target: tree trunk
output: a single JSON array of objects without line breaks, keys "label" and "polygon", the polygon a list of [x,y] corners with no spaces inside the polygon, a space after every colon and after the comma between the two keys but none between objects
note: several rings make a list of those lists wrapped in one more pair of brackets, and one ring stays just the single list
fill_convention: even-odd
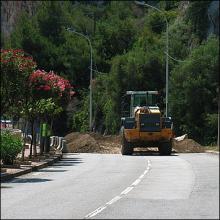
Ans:
[{"label": "tree trunk", "polygon": [[12,119],[12,127],[14,130],[15,126],[15,121],[16,120]]},{"label": "tree trunk", "polygon": [[33,156],[36,157],[37,155],[37,151],[36,138],[36,133],[34,130],[33,139]]},{"label": "tree trunk", "polygon": [[2,118],[4,119],[4,127],[7,128],[6,119],[6,117]]},{"label": "tree trunk", "polygon": [[22,150],[22,158],[21,158],[23,162],[24,160],[25,152],[25,148],[27,133],[28,121],[24,121],[26,122],[23,124],[25,124],[24,128],[24,132],[23,136],[24,142]]},{"label": "tree trunk", "polygon": [[53,130],[52,131],[53,125],[53,118],[51,119],[50,128],[51,133]]},{"label": "tree trunk", "polygon": [[34,126],[32,138],[33,140],[33,156],[36,157],[37,153],[36,139],[36,122],[34,119]]},{"label": "tree trunk", "polygon": [[30,151],[29,157],[31,160],[32,156],[32,150],[33,146],[34,134],[34,122],[35,121],[31,120],[31,136],[32,136],[31,140]]},{"label": "tree trunk", "polygon": [[42,136],[42,120],[40,120],[40,155],[43,155],[44,147],[44,138]]},{"label": "tree trunk", "polygon": [[45,153],[49,153],[50,149],[50,145],[49,141],[50,143],[50,138],[48,134],[49,130],[49,122],[47,119],[45,123],[46,123],[46,134],[44,138],[45,138],[44,147],[44,151]]}]

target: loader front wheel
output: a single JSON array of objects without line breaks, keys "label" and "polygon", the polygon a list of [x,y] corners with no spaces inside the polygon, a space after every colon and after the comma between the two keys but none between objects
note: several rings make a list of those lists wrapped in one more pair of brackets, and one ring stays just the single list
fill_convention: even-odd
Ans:
[{"label": "loader front wheel", "polygon": [[158,149],[159,149],[160,156],[161,155],[171,155],[172,151],[172,145],[171,141],[168,141],[160,143],[160,145]]},{"label": "loader front wheel", "polygon": [[124,155],[132,155],[133,151],[133,147],[132,147],[131,143],[128,142],[124,136],[123,134],[122,139],[121,154]]}]

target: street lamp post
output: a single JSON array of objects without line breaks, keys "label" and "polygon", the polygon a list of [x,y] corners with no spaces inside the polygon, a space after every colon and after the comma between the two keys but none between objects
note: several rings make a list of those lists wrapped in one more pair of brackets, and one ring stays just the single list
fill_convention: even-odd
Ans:
[{"label": "street lamp post", "polygon": [[218,129],[217,140],[217,144],[218,150],[220,150],[219,139],[219,135],[220,131],[219,127],[220,121],[219,115],[220,111],[220,101],[219,97],[220,99],[219,94],[220,90],[219,92],[219,86],[217,89],[218,104]]},{"label": "street lamp post", "polygon": [[92,53],[92,47],[90,39],[86,35],[82,35],[84,34],[78,32],[73,29],[69,28],[68,28],[65,30],[72,32],[81,36],[85,38],[87,38],[85,39],[89,42],[90,50],[90,87],[89,85],[90,89],[90,93],[89,106],[89,128],[91,132],[92,130],[92,70],[93,72],[92,68],[93,66]]},{"label": "street lamp post", "polygon": [[[168,30],[168,22],[166,16],[164,16],[166,23],[166,53],[165,51],[166,57],[166,117],[168,117],[168,70],[169,72],[168,58],[169,50],[168,52],[169,47],[168,49],[169,44],[168,37],[169,39]],[[163,11],[159,9],[144,2],[135,1],[136,4],[138,5],[150,7],[160,12],[164,13]]]}]

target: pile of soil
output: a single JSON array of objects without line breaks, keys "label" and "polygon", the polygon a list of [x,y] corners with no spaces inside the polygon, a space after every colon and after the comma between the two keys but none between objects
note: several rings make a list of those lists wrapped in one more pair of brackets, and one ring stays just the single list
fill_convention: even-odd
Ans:
[{"label": "pile of soil", "polygon": [[173,148],[176,152],[181,153],[200,153],[205,152],[205,148],[198,143],[192,139],[186,139],[179,141],[173,140]]},{"label": "pile of soil", "polygon": [[67,145],[67,152],[76,153],[106,153],[115,154],[120,153],[120,146],[121,148],[120,141],[120,137],[115,135],[107,136],[103,136],[99,134],[95,133],[87,133],[73,132],[63,137],[66,141]]},{"label": "pile of soil", "polygon": [[[72,153],[95,153],[116,154],[120,154],[121,148],[121,137],[118,135],[112,135],[104,136],[100,134],[94,133],[88,133],[72,132],[64,137],[66,141],[67,145],[67,152]],[[176,140],[174,139],[172,144],[173,146],[173,150],[178,153],[200,153],[205,152],[205,148],[198,143],[192,139],[188,139],[186,136],[185,139],[181,140]],[[158,151],[158,149],[156,148],[135,148],[135,151]]]}]

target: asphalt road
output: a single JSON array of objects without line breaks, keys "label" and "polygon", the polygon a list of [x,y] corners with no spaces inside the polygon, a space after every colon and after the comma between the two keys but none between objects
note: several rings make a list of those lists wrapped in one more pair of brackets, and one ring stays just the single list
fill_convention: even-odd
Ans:
[{"label": "asphalt road", "polygon": [[38,172],[33,172],[29,174],[18,177],[11,181],[7,182],[1,184],[1,219],[81,219],[85,218],[104,219],[189,219],[197,218],[198,219],[219,219],[219,156],[209,153],[203,153],[195,154],[176,154],[172,156],[144,155],[125,156],[113,154],[65,154],[63,160]]}]

